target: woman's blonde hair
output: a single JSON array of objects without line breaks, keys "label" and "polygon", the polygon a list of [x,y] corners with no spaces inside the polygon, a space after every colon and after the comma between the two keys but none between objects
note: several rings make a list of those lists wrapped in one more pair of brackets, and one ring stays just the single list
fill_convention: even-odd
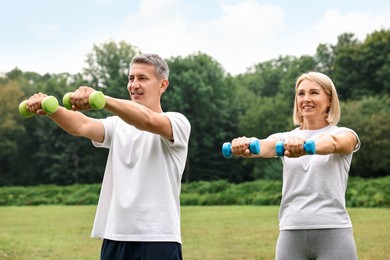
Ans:
[{"label": "woman's blonde hair", "polygon": [[295,96],[293,116],[294,125],[298,126],[302,125],[303,121],[303,117],[299,112],[298,107],[297,90],[300,83],[304,80],[309,80],[318,83],[322,88],[330,97],[330,106],[327,114],[326,119],[328,123],[333,125],[337,125],[340,119],[340,106],[338,97],[336,89],[331,79],[327,75],[318,72],[310,71],[298,77],[296,81],[295,88]]}]

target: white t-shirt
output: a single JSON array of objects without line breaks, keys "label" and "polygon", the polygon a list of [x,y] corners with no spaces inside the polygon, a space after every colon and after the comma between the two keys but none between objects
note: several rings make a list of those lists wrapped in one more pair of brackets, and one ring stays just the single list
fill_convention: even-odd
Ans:
[{"label": "white t-shirt", "polygon": [[[352,153],[348,154],[310,155],[302,156],[298,158],[289,158],[285,156],[281,157],[283,164],[283,182],[282,199],[279,214],[279,230],[312,229],[339,228],[346,228],[353,227],[348,213],[346,209],[345,196],[350,167],[352,159]],[[280,133],[272,135],[283,141],[295,136],[315,140],[320,135],[326,133],[336,134],[345,131],[350,131],[356,135],[358,142],[353,152],[356,152],[360,147],[360,141],[357,134],[352,130],[348,128],[331,125],[317,130],[301,130],[297,128],[289,132]]]},{"label": "white t-shirt", "polygon": [[181,243],[180,220],[180,201],[181,179],[185,167],[188,149],[188,144],[191,127],[189,122],[185,116],[179,113],[168,112],[164,113],[170,120],[173,131],[174,142],[152,133],[145,131],[141,131],[116,116],[109,117],[101,120],[105,129],[105,138],[103,143],[92,142],[97,147],[110,148],[93,228],[91,236],[119,241],[165,241]]}]

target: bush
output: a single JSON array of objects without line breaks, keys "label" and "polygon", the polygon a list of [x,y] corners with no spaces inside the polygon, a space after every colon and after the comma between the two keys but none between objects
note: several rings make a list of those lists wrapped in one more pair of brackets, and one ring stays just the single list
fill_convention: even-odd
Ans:
[{"label": "bush", "polygon": [[[181,205],[279,205],[282,195],[282,181],[278,180],[259,180],[237,184],[230,183],[224,180],[219,180],[210,182],[200,181],[182,185],[181,200]],[[70,205],[96,205],[98,201],[100,190],[100,184],[92,184],[88,185],[78,185],[64,186],[44,185],[28,187],[4,187],[0,188],[0,206],[39,205],[51,205],[55,204]],[[349,179],[346,197],[347,207],[390,207],[390,176],[376,179],[365,179],[354,177]]]},{"label": "bush", "polygon": [[390,176],[381,178],[373,179],[364,179],[356,177],[350,179],[347,190],[346,197],[347,202],[347,206],[352,207],[390,207]]},{"label": "bush", "polygon": [[0,206],[4,206],[39,205],[93,205],[97,204],[100,191],[100,185],[96,184],[92,184],[90,185],[77,185],[65,186],[45,185],[26,187],[4,187],[0,188]]}]

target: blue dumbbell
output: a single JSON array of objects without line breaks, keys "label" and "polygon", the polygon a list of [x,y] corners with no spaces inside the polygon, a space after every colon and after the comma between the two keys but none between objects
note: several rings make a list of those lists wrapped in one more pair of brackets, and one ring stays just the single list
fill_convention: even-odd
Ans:
[{"label": "blue dumbbell", "polygon": [[[249,144],[249,149],[252,154],[259,154],[260,152],[260,141],[257,139],[252,139]],[[232,143],[226,142],[222,145],[222,153],[225,158],[230,158],[232,157],[231,144]]]},{"label": "blue dumbbell", "polygon": [[[316,146],[314,141],[312,140],[306,140],[304,144],[304,149],[306,152],[306,153],[311,155],[316,153]],[[282,141],[278,141],[275,146],[275,148],[277,156],[283,156],[285,151],[284,146],[284,142]]]}]

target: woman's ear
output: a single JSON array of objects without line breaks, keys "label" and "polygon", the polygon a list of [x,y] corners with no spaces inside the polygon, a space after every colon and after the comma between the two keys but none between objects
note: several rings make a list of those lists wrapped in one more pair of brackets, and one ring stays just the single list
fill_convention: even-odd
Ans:
[{"label": "woman's ear", "polygon": [[331,97],[329,97],[328,102],[327,111],[329,111],[332,103],[331,103],[332,101]]}]

